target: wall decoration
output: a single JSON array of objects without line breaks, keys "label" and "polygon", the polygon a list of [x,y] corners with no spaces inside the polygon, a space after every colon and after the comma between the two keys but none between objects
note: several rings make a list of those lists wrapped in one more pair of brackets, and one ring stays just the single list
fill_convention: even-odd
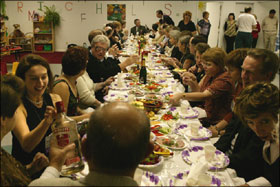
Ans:
[{"label": "wall decoration", "polygon": [[124,4],[107,4],[107,20],[111,21],[120,20],[126,20],[126,5]]}]

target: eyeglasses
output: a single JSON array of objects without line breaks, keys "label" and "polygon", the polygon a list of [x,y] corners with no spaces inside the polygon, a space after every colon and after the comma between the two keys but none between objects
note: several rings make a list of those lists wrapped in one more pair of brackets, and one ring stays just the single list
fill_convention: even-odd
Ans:
[{"label": "eyeglasses", "polygon": [[102,52],[107,52],[107,49],[102,47],[96,46],[95,49],[97,52],[104,51]]}]

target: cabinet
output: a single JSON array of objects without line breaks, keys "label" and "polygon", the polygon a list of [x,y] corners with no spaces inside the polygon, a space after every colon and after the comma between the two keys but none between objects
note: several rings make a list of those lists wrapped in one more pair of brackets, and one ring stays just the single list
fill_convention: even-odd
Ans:
[{"label": "cabinet", "polygon": [[37,52],[45,53],[50,52],[54,52],[55,45],[54,44],[54,33],[53,24],[46,24],[42,21],[33,21],[33,44],[32,51],[36,53]]}]

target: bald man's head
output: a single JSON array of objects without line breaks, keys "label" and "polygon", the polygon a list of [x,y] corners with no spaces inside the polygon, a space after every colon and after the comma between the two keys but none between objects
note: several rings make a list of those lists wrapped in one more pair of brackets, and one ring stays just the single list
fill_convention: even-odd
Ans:
[{"label": "bald man's head", "polygon": [[99,168],[114,170],[123,170],[136,168],[140,161],[143,160],[146,155],[149,146],[150,126],[149,120],[144,112],[140,111],[136,108],[126,103],[118,102],[110,103],[95,111],[90,120],[88,128],[87,141],[87,149],[90,153],[90,158],[94,165]]}]

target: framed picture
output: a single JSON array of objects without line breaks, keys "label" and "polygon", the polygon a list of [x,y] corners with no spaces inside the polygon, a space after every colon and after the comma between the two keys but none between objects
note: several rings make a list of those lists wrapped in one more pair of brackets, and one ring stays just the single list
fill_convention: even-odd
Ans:
[{"label": "framed picture", "polygon": [[112,21],[117,21],[126,20],[126,5],[124,4],[107,4],[107,20]]}]

